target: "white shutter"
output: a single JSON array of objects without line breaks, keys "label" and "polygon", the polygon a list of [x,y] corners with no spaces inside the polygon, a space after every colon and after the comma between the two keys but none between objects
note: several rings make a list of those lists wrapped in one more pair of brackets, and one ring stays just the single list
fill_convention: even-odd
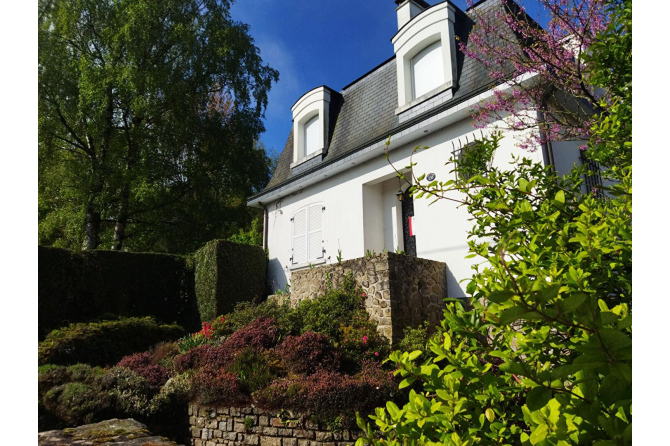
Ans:
[{"label": "white shutter", "polygon": [[318,150],[319,148],[318,140],[319,138],[319,116],[317,115],[305,123],[304,128],[304,138],[305,156],[306,156]]},{"label": "white shutter", "polygon": [[309,260],[319,259],[323,257],[323,248],[322,243],[323,239],[322,222],[322,205],[320,204],[309,207]]},{"label": "white shutter", "polygon": [[425,48],[420,52],[411,60],[413,97],[415,99],[438,87],[444,83],[444,78],[441,41],[438,41]]},{"label": "white shutter", "polygon": [[307,246],[308,242],[307,237],[307,209],[302,209],[294,214],[293,221],[293,249],[292,262],[293,264],[304,263],[307,261]]}]

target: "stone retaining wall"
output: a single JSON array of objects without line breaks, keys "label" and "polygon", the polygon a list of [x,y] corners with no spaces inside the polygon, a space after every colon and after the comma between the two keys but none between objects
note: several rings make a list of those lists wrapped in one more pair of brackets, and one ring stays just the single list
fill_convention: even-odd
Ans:
[{"label": "stone retaining wall", "polygon": [[280,413],[275,411],[268,411],[253,407],[237,408],[226,408],[202,407],[191,403],[189,407],[191,446],[212,446],[221,445],[240,446],[244,445],[259,446],[341,446],[353,444],[360,435],[361,431],[350,431],[330,432],[322,425],[303,419],[299,415],[284,411]]},{"label": "stone retaining wall", "polygon": [[355,281],[367,293],[366,307],[371,317],[378,325],[378,331],[394,343],[402,339],[404,328],[408,326],[414,327],[425,321],[435,324],[441,319],[443,300],[446,296],[446,263],[392,253],[384,253],[369,257],[365,257],[293,272],[291,279],[291,289],[290,300],[293,307],[300,301],[322,295],[326,292],[329,279],[334,287],[339,286],[348,272],[352,273]]}]

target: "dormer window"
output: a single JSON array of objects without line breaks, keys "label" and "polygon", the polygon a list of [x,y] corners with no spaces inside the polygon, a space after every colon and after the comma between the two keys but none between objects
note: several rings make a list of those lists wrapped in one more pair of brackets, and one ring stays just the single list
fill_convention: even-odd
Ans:
[{"label": "dormer window", "polygon": [[411,60],[412,85],[413,99],[419,98],[442,85],[444,82],[444,74],[441,42],[437,41],[423,49],[415,56]]},{"label": "dormer window", "polygon": [[431,6],[420,0],[405,0],[397,7],[399,30],[392,39],[396,56],[398,91],[398,106],[395,113],[399,115],[421,103],[439,95],[440,103],[452,98],[456,79],[456,44],[454,27],[456,11],[450,2],[444,2]]},{"label": "dormer window", "polygon": [[304,125],[304,140],[305,156],[308,156],[313,153],[319,149],[318,139],[319,141],[319,116],[317,115],[307,121]]},{"label": "dormer window", "polygon": [[328,138],[328,129],[331,95],[338,94],[327,87],[323,86],[314,89],[306,93],[295,103],[291,109],[293,113],[293,140],[294,146],[292,168],[326,153]]}]

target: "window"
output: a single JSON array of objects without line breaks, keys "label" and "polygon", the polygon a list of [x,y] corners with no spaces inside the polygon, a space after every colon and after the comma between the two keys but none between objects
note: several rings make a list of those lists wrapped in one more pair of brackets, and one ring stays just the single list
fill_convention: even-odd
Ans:
[{"label": "window", "polygon": [[413,99],[418,98],[435,89],[444,83],[444,76],[442,56],[442,48],[441,41],[438,41],[425,48],[412,58],[411,62],[412,84],[412,89]]},{"label": "window", "polygon": [[454,153],[455,157],[457,178],[464,180],[468,180],[474,176],[480,174],[487,172],[491,168],[495,146],[478,141],[473,141],[467,143]]},{"label": "window", "polygon": [[324,208],[321,203],[310,205],[299,210],[292,217],[293,225],[292,255],[291,260],[291,264],[302,264],[319,260],[324,259],[323,236],[323,214]]},{"label": "window", "polygon": [[601,170],[600,165],[596,162],[587,158],[582,150],[580,153],[580,159],[583,165],[586,165],[586,170],[584,176],[585,181],[584,182],[587,193],[591,193],[598,198],[604,198],[605,196],[602,186]]},{"label": "window", "polygon": [[318,129],[319,121],[319,117],[320,116],[316,115],[304,124],[304,156],[307,156],[319,149],[319,127]]}]

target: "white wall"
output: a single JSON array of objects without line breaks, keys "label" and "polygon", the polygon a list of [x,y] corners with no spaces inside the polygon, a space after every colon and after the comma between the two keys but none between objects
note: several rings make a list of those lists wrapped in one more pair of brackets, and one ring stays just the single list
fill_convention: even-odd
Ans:
[{"label": "white wall", "polygon": [[[268,205],[268,245],[270,254],[269,277],[271,290],[283,289],[290,277],[291,235],[291,218],[293,213],[304,205],[321,201],[326,208],[324,215],[324,241],[327,263],[335,263],[340,248],[343,260],[364,256],[366,249],[381,251],[385,248],[391,251],[401,244],[402,236],[399,203],[395,196],[398,184],[393,168],[382,155],[360,165],[353,165],[346,171]],[[415,228],[418,257],[445,262],[447,266],[448,295],[452,297],[463,297],[466,284],[459,282],[472,276],[471,265],[479,259],[464,259],[468,252],[467,235],[470,225],[468,211],[453,201],[441,200],[429,207],[430,199],[414,200]],[[390,154],[391,161],[399,170],[409,164],[409,157],[415,145],[425,145],[432,148],[416,153],[414,172],[417,177],[424,173],[434,173],[440,182],[454,177],[453,166],[444,164],[451,156],[454,145],[458,149],[460,141],[465,145],[465,135],[471,141],[474,135],[479,136],[479,130],[474,129],[470,119],[465,119],[440,130],[427,134],[416,143],[394,149]],[[515,147],[516,139],[510,135],[504,137],[494,157],[494,165],[503,168],[509,166],[513,153],[542,163],[542,151],[528,152]],[[457,200],[461,198],[458,193],[452,193],[449,198]],[[561,163],[568,165],[569,158],[561,156]],[[397,218],[395,232],[391,223],[394,216]]]}]

